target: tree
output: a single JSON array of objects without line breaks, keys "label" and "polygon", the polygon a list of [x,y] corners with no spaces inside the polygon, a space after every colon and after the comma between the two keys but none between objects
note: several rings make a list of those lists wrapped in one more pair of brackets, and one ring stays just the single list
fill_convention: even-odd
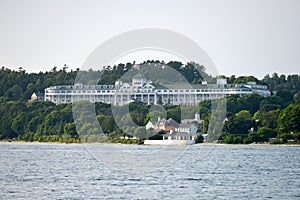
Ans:
[{"label": "tree", "polygon": [[152,129],[148,130],[147,131],[148,139],[151,140],[161,140],[163,139],[162,136],[163,135],[167,133],[163,130],[158,131],[158,132],[154,130],[150,130]]},{"label": "tree", "polygon": [[76,127],[74,123],[67,123],[64,127],[64,134],[66,135],[70,135],[72,137],[78,137],[78,135],[76,131]]},{"label": "tree", "polygon": [[134,132],[134,135],[136,138],[143,139],[147,137],[147,133],[145,127],[137,127]]},{"label": "tree", "polygon": [[14,100],[19,100],[17,99],[21,98],[22,90],[18,85],[14,85],[14,86],[7,90],[5,94],[9,99]]},{"label": "tree", "polygon": [[294,99],[293,98],[294,96],[292,92],[290,91],[284,90],[280,90],[282,91],[278,91],[276,94],[276,96],[277,96],[282,99],[282,101],[285,108],[288,104],[289,104],[293,102]]},{"label": "tree", "polygon": [[236,78],[234,82],[236,84],[242,83],[253,82],[258,82],[258,79],[253,76],[241,76],[237,78]]},{"label": "tree", "polygon": [[260,127],[257,132],[257,133],[260,137],[262,142],[263,141],[268,141],[270,137],[271,138],[275,138],[277,135],[277,131],[273,129],[266,127]]},{"label": "tree", "polygon": [[149,114],[149,119],[153,121],[157,121],[159,117],[163,117],[167,115],[166,114],[162,112],[158,111],[151,111],[153,112],[149,112],[148,116]]},{"label": "tree", "polygon": [[294,100],[296,104],[300,104],[300,92],[296,93],[294,96]]},{"label": "tree", "polygon": [[[20,113],[25,112],[26,112],[26,107],[24,103],[18,102],[8,102],[6,103],[0,103],[0,139],[9,139],[17,137],[17,133],[13,130],[12,129],[12,123],[15,117],[17,117]],[[17,129],[15,130],[21,131],[20,128],[21,127],[13,127]]]},{"label": "tree", "polygon": [[201,135],[198,135],[196,138],[195,143],[203,143],[204,139],[205,138]]},{"label": "tree", "polygon": [[180,122],[181,120],[181,110],[179,106],[171,106],[171,108],[170,106],[168,110],[167,108],[167,117],[169,118],[173,118],[175,121]]},{"label": "tree", "polygon": [[261,117],[260,117],[259,121],[261,125],[268,128],[275,129],[277,128],[277,120],[280,113],[280,111],[278,108],[277,110],[273,110],[266,112],[261,113]]},{"label": "tree", "polygon": [[18,136],[24,134],[25,132],[25,127],[27,123],[28,119],[28,114],[24,112],[19,113],[14,119],[13,119],[11,127],[12,130],[17,133]]},{"label": "tree", "polygon": [[100,126],[102,129],[104,133],[110,133],[114,131],[115,127],[115,123],[113,117],[111,116],[98,115],[97,118],[99,122]]},{"label": "tree", "polygon": [[295,132],[300,132],[300,104],[296,104],[296,105],[291,104],[281,112],[278,118],[277,124],[278,122],[278,128],[280,132],[286,132],[284,133]]},{"label": "tree", "polygon": [[255,126],[255,123],[253,118],[251,117],[250,112],[246,110],[243,110],[233,116],[231,116],[228,120],[227,125],[228,123],[227,127],[230,133],[235,134],[248,134],[248,130]]},{"label": "tree", "polygon": [[238,96],[237,103],[241,110],[247,110],[251,113],[249,114],[254,114],[259,108],[260,107],[260,103],[264,98],[261,96],[255,93],[247,95],[246,95],[239,97]]}]

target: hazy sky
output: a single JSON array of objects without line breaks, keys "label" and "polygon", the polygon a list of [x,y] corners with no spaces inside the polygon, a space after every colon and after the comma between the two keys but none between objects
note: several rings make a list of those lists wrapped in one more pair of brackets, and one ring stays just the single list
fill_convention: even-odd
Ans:
[{"label": "hazy sky", "polygon": [[[300,0],[211,0],[203,1],[199,0],[181,1],[172,0],[168,1],[158,0],[94,0],[10,0],[0,0],[0,66],[16,69],[21,66],[28,71],[36,72],[49,70],[55,66],[60,68],[65,64],[74,69],[81,66],[87,57],[95,48],[108,39],[123,32],[141,28],[159,28],[171,30],[182,34],[197,42],[207,53],[215,64],[220,74],[231,75],[254,75],[261,78],[266,74],[274,72],[288,74],[300,72]],[[138,55],[139,59],[150,59],[150,54]],[[152,54],[151,58],[160,59],[158,54]]]}]

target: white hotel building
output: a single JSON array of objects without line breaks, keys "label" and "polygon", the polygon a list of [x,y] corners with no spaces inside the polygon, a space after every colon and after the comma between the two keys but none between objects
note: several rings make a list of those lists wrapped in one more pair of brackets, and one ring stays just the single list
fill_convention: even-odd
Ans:
[{"label": "white hotel building", "polygon": [[207,84],[207,82],[202,82],[204,83],[196,85],[190,84],[180,84],[165,86],[154,86],[151,81],[148,81],[139,74],[133,78],[131,83],[124,83],[120,81],[116,81],[115,85],[81,85],[83,84],[51,86],[45,89],[45,100],[53,102],[57,104],[62,103],[67,103],[86,100],[92,102],[101,102],[116,105],[123,105],[133,101],[140,101],[146,104],[157,104],[160,100],[162,104],[181,105],[195,105],[199,102],[205,100],[216,99],[235,94],[243,95],[247,94],[256,93],[262,96],[270,96],[270,92],[265,85],[258,85],[254,82],[250,82],[241,84],[227,84],[227,79],[217,79],[217,84]]}]

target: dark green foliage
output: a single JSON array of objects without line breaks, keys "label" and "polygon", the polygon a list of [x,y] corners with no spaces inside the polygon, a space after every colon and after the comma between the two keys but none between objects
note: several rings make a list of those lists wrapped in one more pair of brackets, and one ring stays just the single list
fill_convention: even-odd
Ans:
[{"label": "dark green foliage", "polygon": [[140,126],[134,130],[134,135],[136,138],[143,139],[147,137],[147,133],[145,127]]},{"label": "dark green foliage", "polygon": [[[71,105],[69,104],[55,106],[55,105],[49,102],[41,102],[37,101],[24,103],[15,101],[15,102],[0,103],[0,110],[2,111],[0,117],[0,129],[1,139],[17,138],[22,140],[31,141],[40,139],[44,141],[50,139],[45,137],[41,138],[41,136],[49,136],[53,135],[60,136],[64,133],[64,126],[69,123],[73,121],[71,109]],[[76,132],[71,132],[67,133],[74,137],[76,136]],[[53,136],[51,140],[55,140]]]},{"label": "dark green foliage", "polygon": [[274,91],[286,90],[296,93],[300,91],[300,76],[298,75],[289,75],[288,74],[287,79],[285,75],[280,75],[280,78],[277,73],[273,73],[272,77],[271,78],[269,74],[262,79],[262,83],[266,84],[269,86],[269,90]]},{"label": "dark green foliage", "polygon": [[260,127],[257,132],[257,133],[260,137],[262,140],[263,141],[268,141],[269,138],[275,138],[277,135],[277,131],[273,129],[266,127]]},{"label": "dark green foliage", "polygon": [[276,129],[278,125],[277,124],[277,120],[280,113],[280,110],[279,109],[273,110],[271,110],[267,112],[261,112],[261,115],[259,119],[258,118],[260,125],[261,123],[261,126],[273,129]]},{"label": "dark green foliage", "polygon": [[254,120],[251,116],[249,111],[243,110],[233,116],[231,116],[228,120],[227,124],[227,128],[230,133],[237,134],[248,134],[248,132],[251,128],[255,126],[255,124]]},{"label": "dark green foliage", "polygon": [[114,131],[115,129],[115,125],[116,127],[114,120],[112,116],[98,115],[97,118],[100,125],[104,133],[109,133]]},{"label": "dark green foliage", "polygon": [[229,134],[227,135],[223,135],[223,137],[221,139],[224,143],[229,144],[243,144],[244,142],[244,140],[247,135],[239,135],[233,134]]},{"label": "dark green foliage", "polygon": [[300,104],[296,104],[296,105],[291,104],[280,113],[277,123],[278,123],[278,127],[279,131],[287,133],[292,132],[300,132]]},{"label": "dark green foliage", "polygon": [[30,74],[21,69],[18,71],[11,70],[4,67],[0,68],[0,97],[6,101],[9,100],[13,100],[26,101],[29,99],[33,92],[39,92],[37,91],[43,92],[45,88],[46,88],[52,85],[59,85],[74,84],[75,77],[77,72],[75,71],[66,72],[66,67],[58,71],[55,67],[51,72],[30,73]]},{"label": "dark green foliage", "polygon": [[149,137],[148,139],[151,140],[162,140],[162,135],[166,134],[167,133],[163,130],[162,130],[160,131],[159,131],[155,134]]},{"label": "dark green foliage", "polygon": [[14,127],[12,127],[13,121],[16,116],[18,119],[19,121],[20,117],[21,116],[17,117],[21,112],[26,112],[26,108],[27,109],[24,103],[18,102],[8,102],[6,103],[0,103],[0,139],[5,139],[17,137],[19,135],[12,129],[14,129],[19,132],[21,132],[20,127],[16,127],[17,125],[18,124],[14,123]]},{"label": "dark green foliage", "polygon": [[167,111],[167,118],[172,118],[179,123],[181,120],[181,110],[179,106],[168,106],[166,107]]},{"label": "dark green foliage", "polygon": [[[11,70],[4,67],[0,68],[0,139],[10,139],[15,138],[20,140],[33,141],[68,142],[80,142],[74,122],[71,104],[56,105],[50,102],[35,101],[27,102],[33,92],[43,92],[45,88],[54,85],[62,85],[73,84],[78,70],[67,72],[65,66],[59,70],[55,66],[50,72],[28,73],[21,68],[17,71]],[[277,137],[277,142],[282,143],[292,140],[299,141],[300,123],[300,75],[279,75],[275,73],[271,76],[267,74],[261,81],[252,76],[228,77],[228,83],[235,84],[253,81],[258,83],[267,84],[269,89],[273,92],[273,96],[267,97],[262,97],[256,94],[252,94],[243,96],[235,95],[227,97],[227,120],[224,120],[224,134],[220,139],[227,143],[242,143],[265,142],[272,138]],[[129,105],[129,114],[126,106],[119,108],[125,116],[114,116],[110,105],[102,103],[95,103],[95,108],[97,119],[103,131],[112,140],[126,135],[135,136],[145,135],[141,127],[145,126],[151,117],[149,113],[151,107],[140,102],[134,102]],[[90,70],[82,73],[82,77],[76,77],[80,80],[85,81],[86,76],[93,77],[88,84],[112,84],[130,70],[138,70],[133,68],[134,63],[129,63],[106,67],[101,71]],[[167,63],[156,61],[147,61],[142,64],[154,64],[167,65],[181,74],[188,82],[199,84],[204,78],[212,83],[216,79],[207,75],[204,67],[192,62],[185,64],[174,61]],[[79,119],[76,123],[79,133],[85,133],[89,135],[85,140],[90,141],[101,141],[104,139],[96,137],[101,131],[93,124],[84,123],[83,117],[95,117],[93,116],[84,116],[85,112],[77,113]],[[208,125],[215,113],[211,113],[211,101],[201,101],[198,108],[203,121],[200,125],[200,131],[204,133],[208,130]],[[180,122],[182,111],[181,106],[162,106],[166,112],[161,114]],[[115,117],[120,121],[123,127],[119,127],[115,121]],[[162,132],[149,138],[161,138]],[[137,126],[132,128],[130,121]],[[141,71],[147,66],[141,65]],[[157,112],[152,118],[157,119]],[[189,111],[192,117],[195,112]]]},{"label": "dark green foliage", "polygon": [[295,102],[294,101],[294,96],[293,92],[285,90],[281,90],[277,92],[276,95],[278,97],[282,100],[283,104],[283,107],[285,107],[291,103]]},{"label": "dark green foliage", "polygon": [[242,83],[253,82],[258,82],[258,79],[253,76],[241,76],[237,78],[232,82],[236,84]]},{"label": "dark green foliage", "polygon": [[300,92],[297,92],[294,96],[294,100],[296,104],[300,104]]},{"label": "dark green foliage", "polygon": [[67,135],[67,134],[71,136],[72,137],[76,137],[77,139],[78,135],[76,131],[76,127],[74,123],[67,123],[64,127],[64,134]]},{"label": "dark green foliage", "polygon": [[204,139],[205,138],[201,135],[198,135],[195,140],[195,143],[203,143]]}]

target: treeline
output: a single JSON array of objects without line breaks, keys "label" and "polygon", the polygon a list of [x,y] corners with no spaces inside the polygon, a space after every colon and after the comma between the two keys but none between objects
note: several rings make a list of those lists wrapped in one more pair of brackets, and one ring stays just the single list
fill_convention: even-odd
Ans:
[{"label": "treeline", "polygon": [[[279,91],[276,96],[264,97],[255,94],[251,94],[242,96],[236,95],[230,96],[226,98],[227,109],[226,113],[226,117],[223,122],[223,132],[219,139],[220,142],[231,144],[240,144],[259,143],[270,142],[275,144],[278,143],[300,143],[300,109],[299,92],[294,95],[288,91]],[[208,128],[207,125],[214,113],[211,113],[211,101],[204,101],[199,103],[199,109],[202,114],[201,118],[205,120],[204,126],[202,130],[206,132]],[[224,101],[224,99],[220,99],[219,101]]]},{"label": "treeline", "polygon": [[[27,101],[34,92],[38,93],[39,92],[43,93],[45,88],[55,85],[73,85],[80,68],[73,70],[68,71],[68,67],[65,65],[60,69],[53,67],[50,71],[35,73],[27,73],[21,66],[18,71],[2,67],[0,70],[0,101],[4,102],[7,101]],[[260,80],[253,76],[244,76],[236,77],[233,75],[229,77],[221,76],[228,79],[228,83],[236,84],[254,81],[260,84],[268,85],[269,90],[274,94],[278,91],[290,91],[292,96],[293,95],[300,91],[300,76],[296,74],[294,75],[278,75],[277,73],[273,73],[271,77],[268,73],[262,80]],[[147,64],[160,65],[166,65],[178,72],[190,83],[201,83],[203,79],[207,80],[208,82],[215,83],[215,78],[210,76],[205,73],[205,67],[193,62],[185,64],[176,61],[172,61],[167,63],[152,60],[140,64],[142,72],[143,68],[147,68]],[[90,70],[84,73],[94,73],[96,77],[100,76],[98,84],[115,84],[113,83],[129,71],[134,69],[134,63],[121,64],[123,63],[117,65],[104,67],[102,70],[96,71]],[[163,73],[163,69],[159,71]]]},{"label": "treeline", "polygon": [[[43,93],[45,88],[56,85],[73,85],[79,70],[80,74],[83,78],[85,74],[89,74],[89,77],[99,77],[98,84],[113,84],[130,70],[136,70],[134,67],[136,63],[121,64],[123,63],[117,65],[104,67],[103,69],[96,71],[92,70],[82,71],[79,68],[74,71],[72,70],[68,71],[68,67],[66,65],[59,69],[57,67],[53,67],[50,71],[35,73],[27,73],[21,66],[18,71],[2,67],[0,70],[0,101],[4,102],[7,101],[27,101],[31,96],[33,92],[39,93],[37,92]],[[191,83],[200,83],[204,76],[207,76],[204,67],[192,62],[190,63],[184,64],[180,62],[172,61],[167,63],[151,60],[153,61],[148,60],[140,64],[141,68],[147,68],[147,64],[160,65],[165,65],[177,71]],[[87,79],[82,81],[88,81]],[[96,82],[91,84],[97,84]]]},{"label": "treeline", "polygon": [[[93,123],[93,119],[87,122],[86,119],[93,117],[93,113],[82,111],[74,122],[72,106],[85,106],[92,103],[82,101],[75,104],[62,104],[56,105],[50,102],[38,101],[27,102],[13,101],[0,103],[0,140],[7,140],[37,141],[44,142],[116,142],[118,138],[127,136],[132,137],[134,136],[139,137],[144,133],[143,128],[150,119],[159,115],[156,111],[151,111],[154,106],[146,105],[140,102],[134,102],[129,104],[129,112],[123,116],[119,116],[113,115],[112,110],[110,105],[101,103],[95,103],[96,120],[100,125],[101,129]],[[168,116],[180,121],[180,110],[179,106],[169,106],[165,108]],[[136,127],[130,125],[129,120],[133,120]],[[134,143],[142,143],[139,139],[138,141],[130,141]],[[124,106],[120,108],[126,110],[128,106]],[[101,138],[101,135],[105,135],[109,137]],[[122,122],[118,124],[115,122]]]},{"label": "treeline", "polygon": [[[144,128],[146,124],[150,119],[154,121],[159,116],[164,116],[180,122],[182,112],[191,119],[196,111],[194,110],[199,110],[204,121],[199,130],[203,133],[208,132],[208,125],[213,114],[211,110],[211,101],[201,101],[197,107],[187,106],[177,106],[145,105],[140,102],[134,102],[129,104],[128,113],[120,116],[112,113],[112,109],[110,105],[101,103],[95,103],[96,121],[100,124],[101,130],[94,125],[92,120],[87,123],[82,123],[88,118],[93,118],[92,113],[87,113],[84,111],[80,113],[76,120],[76,128],[73,117],[72,106],[80,106],[90,104],[87,102],[79,102],[76,104],[62,104],[56,105],[50,102],[38,101],[28,102],[10,101],[0,103],[0,139],[10,139],[28,141],[53,142],[120,142],[120,137],[144,136],[145,132]],[[291,142],[296,143],[300,141],[300,105],[296,95],[292,98],[286,98],[286,96],[278,96],[262,97],[256,94],[242,96],[234,95],[226,98],[227,106],[226,118],[224,120],[223,133],[219,139],[221,142],[234,144],[241,143],[247,144],[252,143],[269,142],[271,137],[271,143],[284,143]],[[100,133],[104,133],[108,138],[99,138]],[[124,106],[120,108],[126,110],[128,106]],[[141,143],[141,141],[129,141],[135,143]],[[132,120],[136,126],[130,125]],[[223,101],[226,99],[220,99],[216,101]]]},{"label": "treeline", "polygon": [[[56,105],[50,102],[39,101],[27,102],[33,92],[43,92],[45,88],[55,85],[73,84],[79,69],[70,72],[65,65],[62,69],[53,68],[50,72],[28,73],[21,68],[17,71],[12,70],[2,67],[0,71],[0,139],[16,139],[30,141],[73,142],[79,142],[80,138],[90,142],[100,140],[95,136],[99,130],[93,129],[93,124],[83,123],[76,130],[72,110],[72,104],[64,104]],[[252,76],[245,76],[237,77],[233,76],[227,77],[229,83],[235,84],[253,81],[262,84],[267,84],[273,95],[269,97],[262,97],[256,94],[241,96],[233,96],[227,97],[227,112],[224,120],[223,133],[219,140],[226,143],[242,143],[265,142],[271,139],[273,143],[299,142],[300,106],[300,75],[279,75],[275,73],[267,76],[260,80]],[[145,126],[150,119],[155,119],[159,115],[171,117],[180,123],[181,111],[185,112],[185,116],[192,117],[198,109],[204,122],[200,127],[201,132],[206,133],[210,119],[215,114],[211,112],[211,101],[201,101],[196,109],[192,107],[164,106],[165,112],[152,111],[150,106],[137,102],[129,104],[129,113],[117,119],[122,124],[117,124],[111,110],[111,105],[96,103],[96,115],[103,132],[112,140],[128,133],[137,136],[143,134],[143,128],[134,128],[129,125],[131,118],[139,126]],[[200,83],[204,79],[213,83],[216,79],[207,75],[204,67],[193,62],[185,64],[174,61],[167,63],[156,61],[146,61],[140,65],[147,64],[167,65],[181,74],[191,83]],[[106,67],[101,71],[90,71],[85,73],[102,74],[98,84],[112,84],[130,70],[134,68],[135,63],[129,63]],[[83,133],[90,137],[78,137]]]}]

